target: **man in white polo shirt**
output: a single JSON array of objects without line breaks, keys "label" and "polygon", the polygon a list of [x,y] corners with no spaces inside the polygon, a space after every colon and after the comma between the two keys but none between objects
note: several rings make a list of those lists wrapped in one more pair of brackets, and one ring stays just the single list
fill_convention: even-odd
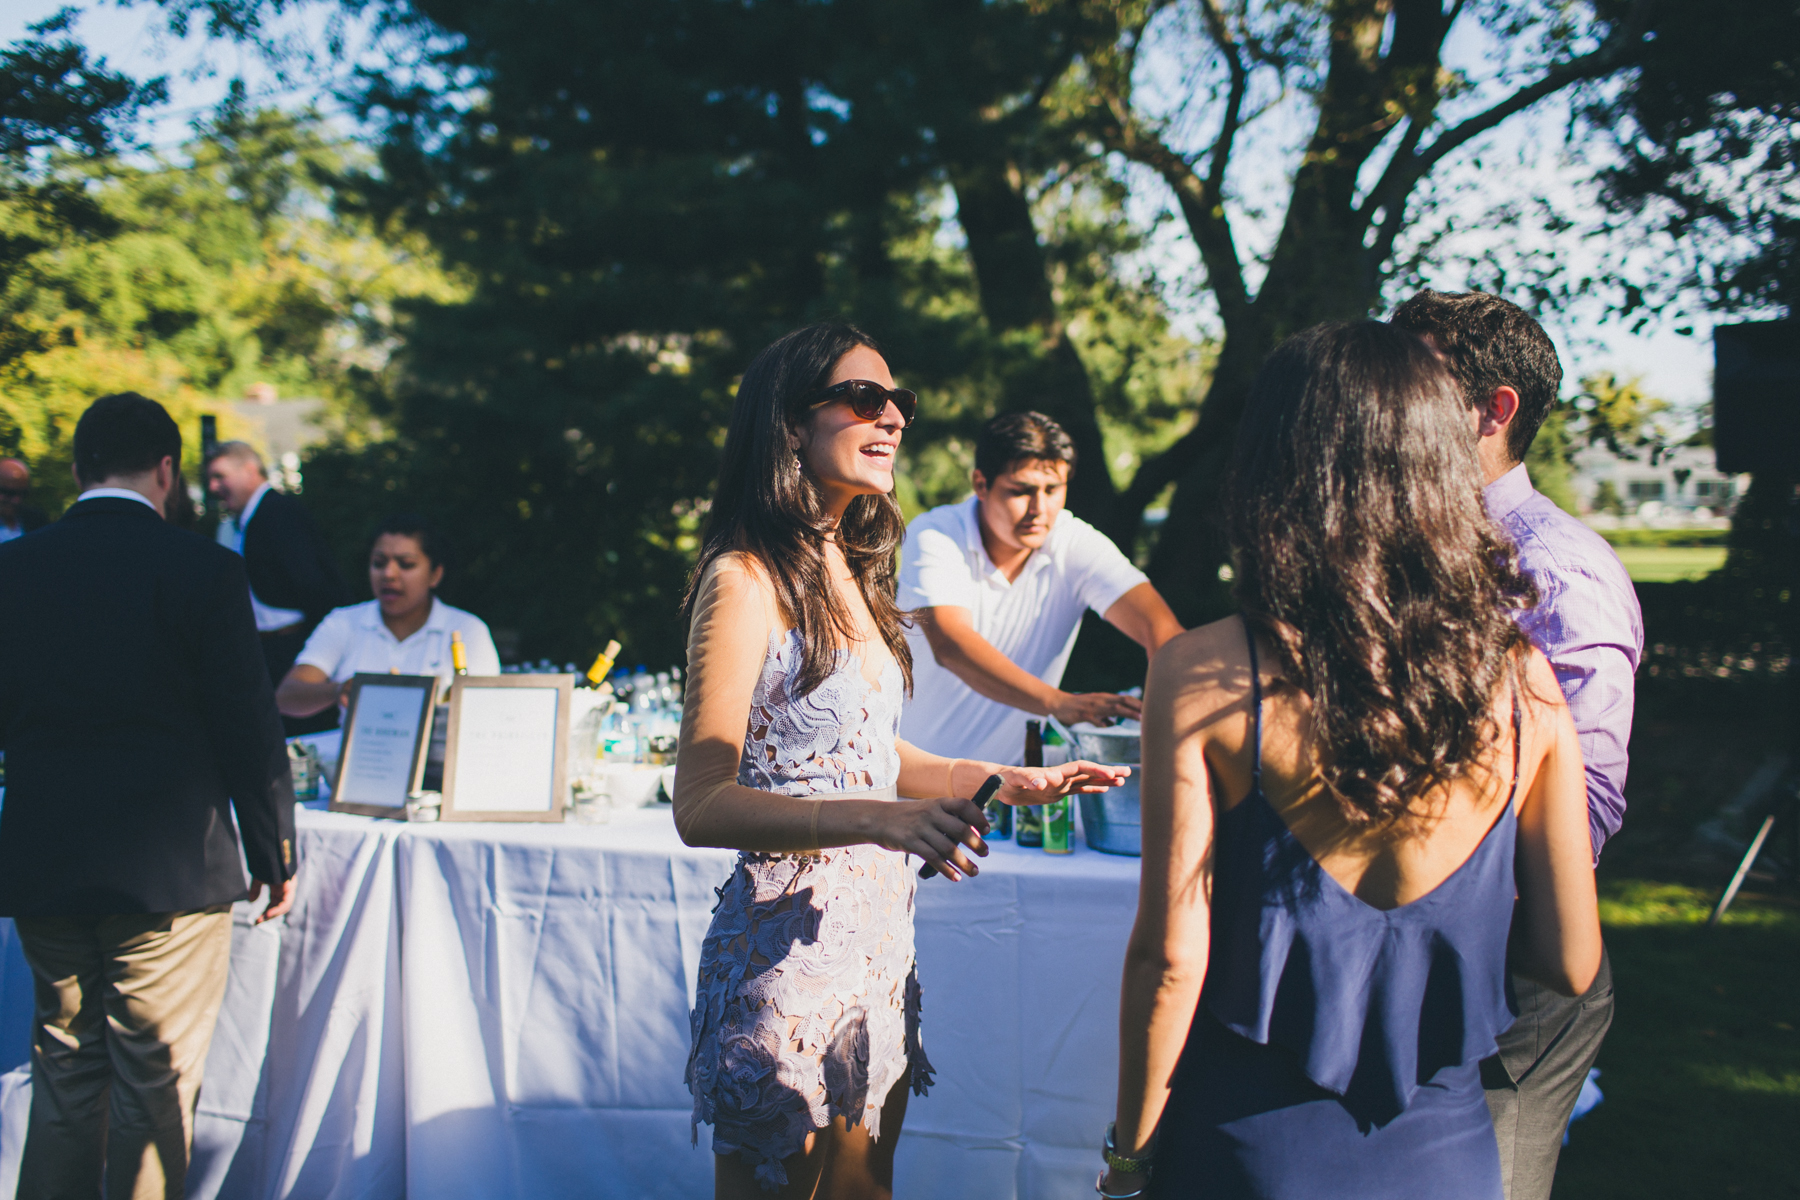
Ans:
[{"label": "man in white polo shirt", "polygon": [[941,755],[1017,763],[1022,756],[1025,719],[1048,714],[1067,724],[1139,716],[1136,698],[1108,693],[1069,693],[1059,686],[1085,611],[1091,608],[1152,653],[1183,629],[1154,587],[1105,534],[1063,509],[1076,454],[1067,433],[1042,413],[1005,414],[986,425],[977,441],[972,498],[923,513],[910,524],[903,552],[897,599],[902,608],[917,610],[913,633],[914,692],[902,715],[900,735],[911,744]]}]

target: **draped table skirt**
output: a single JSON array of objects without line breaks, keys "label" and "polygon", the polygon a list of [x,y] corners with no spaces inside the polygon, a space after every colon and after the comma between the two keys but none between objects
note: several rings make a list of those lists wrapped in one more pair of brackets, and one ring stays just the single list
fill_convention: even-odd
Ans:
[{"label": "draped table skirt", "polygon": [[[302,869],[295,908],[285,920],[254,928],[243,904],[234,916],[232,971],[202,1090],[188,1196],[254,1200],[300,1198],[710,1197],[709,1130],[693,1148],[683,1071],[700,946],[734,853],[682,846],[666,808],[617,813],[609,825],[406,824],[305,809],[298,816]],[[1054,1198],[1091,1196],[1100,1137],[1114,1100],[1119,973],[1136,903],[1138,861],[1087,851],[1055,857],[1000,841],[973,882],[922,882],[916,915],[924,1042],[938,1073],[930,1096],[912,1100],[898,1151],[896,1190],[901,1197]],[[12,1193],[29,1100],[31,981],[10,922],[0,918],[0,1111],[0,1197]]]}]

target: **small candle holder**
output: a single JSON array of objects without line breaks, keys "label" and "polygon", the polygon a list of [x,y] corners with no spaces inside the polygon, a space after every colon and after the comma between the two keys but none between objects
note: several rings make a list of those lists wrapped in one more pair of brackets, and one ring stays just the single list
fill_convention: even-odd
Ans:
[{"label": "small candle holder", "polygon": [[420,791],[409,794],[405,804],[405,819],[410,822],[437,822],[441,817],[442,793],[435,791]]}]

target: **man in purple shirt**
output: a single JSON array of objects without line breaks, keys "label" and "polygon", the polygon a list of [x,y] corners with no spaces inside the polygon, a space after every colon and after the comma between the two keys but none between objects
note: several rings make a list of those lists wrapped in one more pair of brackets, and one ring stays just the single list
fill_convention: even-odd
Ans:
[{"label": "man in purple shirt", "polygon": [[[1421,336],[1446,358],[1469,404],[1485,478],[1487,510],[1517,544],[1522,568],[1537,584],[1541,600],[1520,622],[1557,674],[1579,736],[1586,774],[1591,839],[1596,863],[1603,844],[1622,824],[1636,670],[1643,647],[1642,617],[1634,588],[1618,557],[1602,538],[1534,489],[1522,460],[1557,397],[1563,373],[1552,343],[1538,323],[1516,305],[1484,293],[1439,293],[1427,290],[1398,308],[1391,323]],[[1588,993],[1570,999],[1515,974],[1512,980],[1520,1018],[1500,1040],[1499,1053],[1482,1064],[1483,1080],[1495,1124],[1508,1200],[1548,1200],[1564,1131],[1582,1084],[1611,1022],[1614,1002],[1610,964],[1606,957]]]}]

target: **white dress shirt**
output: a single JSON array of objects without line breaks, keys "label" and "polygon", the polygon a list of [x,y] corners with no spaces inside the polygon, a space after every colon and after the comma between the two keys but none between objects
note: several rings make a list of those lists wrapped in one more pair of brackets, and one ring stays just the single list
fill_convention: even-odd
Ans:
[{"label": "white dress shirt", "polygon": [[127,488],[102,487],[85,490],[78,497],[78,501],[105,498],[131,499],[143,504],[162,515],[154,503],[141,493]]},{"label": "white dress shirt", "polygon": [[434,599],[426,624],[403,641],[396,639],[382,620],[378,600],[334,609],[314,630],[294,664],[315,666],[335,682],[344,682],[359,672],[435,675],[445,684],[454,677],[450,632],[461,632],[469,674],[480,676],[500,675],[501,662],[486,623],[472,614]]},{"label": "white dress shirt", "polygon": [[[1059,686],[1086,608],[1102,613],[1147,579],[1104,534],[1066,510],[1060,514],[1044,546],[1028,557],[1016,580],[1009,581],[988,556],[981,539],[977,497],[922,513],[908,527],[898,585],[898,604],[903,610],[951,605],[969,610],[975,631],[1020,668],[1053,686]],[[980,695],[936,660],[921,629],[909,632],[914,662],[914,690],[901,719],[900,736],[912,744],[941,755],[1016,764],[1022,760],[1025,721],[1034,715]]]}]

